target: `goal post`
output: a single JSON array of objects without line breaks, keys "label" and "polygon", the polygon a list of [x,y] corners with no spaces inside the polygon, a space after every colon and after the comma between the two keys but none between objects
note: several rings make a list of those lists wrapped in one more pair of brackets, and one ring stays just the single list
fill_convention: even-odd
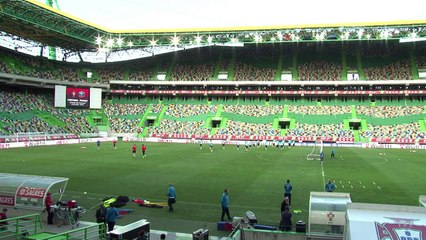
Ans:
[{"label": "goal post", "polygon": [[47,133],[45,132],[20,132],[16,133],[16,142],[20,142],[24,141],[29,142],[43,142],[47,141]]},{"label": "goal post", "polygon": [[309,160],[321,160],[320,155],[322,151],[323,153],[323,142],[321,138],[317,138],[310,153],[307,155],[306,159]]}]

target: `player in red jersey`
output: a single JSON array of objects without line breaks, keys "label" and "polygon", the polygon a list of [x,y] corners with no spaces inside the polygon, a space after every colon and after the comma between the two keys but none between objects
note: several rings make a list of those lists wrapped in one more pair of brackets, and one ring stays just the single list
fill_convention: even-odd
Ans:
[{"label": "player in red jersey", "polygon": [[132,149],[132,154],[136,159],[136,148],[137,150],[136,144],[133,144]]},{"label": "player in red jersey", "polygon": [[142,155],[144,159],[146,155],[145,153],[147,148],[146,145],[142,144]]},{"label": "player in red jersey", "polygon": [[116,144],[117,144],[117,140],[115,138],[113,141],[113,148],[116,149],[117,149]]}]

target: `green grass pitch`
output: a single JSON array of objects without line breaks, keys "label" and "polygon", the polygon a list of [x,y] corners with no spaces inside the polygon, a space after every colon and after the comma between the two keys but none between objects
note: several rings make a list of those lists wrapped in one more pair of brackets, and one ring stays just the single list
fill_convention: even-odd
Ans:
[{"label": "green grass pitch", "polygon": [[231,216],[242,216],[249,210],[254,212],[260,224],[278,225],[280,218],[280,206],[283,196],[283,184],[289,178],[293,186],[292,208],[302,210],[302,214],[293,216],[294,220],[308,220],[309,196],[310,191],[324,191],[324,180],[331,179],[335,181],[337,187],[336,191],[350,193],[353,202],[417,205],[419,195],[425,194],[426,152],[425,150],[336,148],[336,160],[329,160],[331,148],[325,148],[325,160],[323,168],[319,161],[307,161],[306,156],[312,149],[308,147],[298,147],[279,150],[273,148],[253,147],[246,152],[243,145],[238,151],[234,145],[227,145],[224,150],[220,145],[214,145],[214,151],[210,152],[206,143],[201,151],[198,144],[147,143],[147,157],[143,159],[140,152],[141,143],[137,143],[138,148],[137,159],[131,155],[131,142],[118,142],[118,148],[114,150],[111,143],[103,143],[98,151],[95,143],[0,150],[1,172],[66,177],[70,178],[65,192],[64,200],[75,199],[90,212],[83,216],[83,220],[94,221],[94,211],[102,198],[109,196],[126,195],[131,199],[138,198],[154,201],[165,201],[169,182],[174,184],[177,192],[177,201],[174,213],[169,213],[166,209],[152,209],[140,207],[131,202],[125,207],[134,209],[134,212],[122,218],[118,224],[124,224],[143,217],[159,225],[153,229],[167,228],[167,221],[173,219],[181,223],[216,223],[221,216],[220,198],[225,188],[229,189]]}]

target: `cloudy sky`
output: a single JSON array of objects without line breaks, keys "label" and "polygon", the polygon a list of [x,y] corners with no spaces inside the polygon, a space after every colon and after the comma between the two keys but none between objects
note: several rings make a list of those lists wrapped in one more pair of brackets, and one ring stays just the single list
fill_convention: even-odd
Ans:
[{"label": "cloudy sky", "polygon": [[[426,1],[420,0],[391,1],[387,0],[360,0],[356,1],[334,0],[315,1],[311,0],[298,0],[294,1],[284,0],[263,0],[259,1],[235,0],[143,0],[57,0],[61,10],[77,17],[112,30],[143,30],[166,29],[199,28],[251,27],[264,26],[285,26],[307,24],[320,24],[366,22],[377,22],[407,20],[426,20]],[[46,0],[38,0],[44,3]]]}]

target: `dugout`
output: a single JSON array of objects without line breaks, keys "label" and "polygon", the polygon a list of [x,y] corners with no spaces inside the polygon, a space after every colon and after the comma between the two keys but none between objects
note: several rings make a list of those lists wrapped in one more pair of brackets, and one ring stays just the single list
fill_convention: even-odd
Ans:
[{"label": "dugout", "polygon": [[426,208],[417,206],[392,205],[360,203],[349,203],[347,206],[346,220],[345,239],[351,240],[360,239],[369,239],[373,240],[390,239],[403,239],[408,240],[423,239],[426,234]]},{"label": "dugout", "polygon": [[309,212],[308,231],[308,235],[314,237],[324,237],[330,239],[340,239],[342,238],[346,223],[346,214],[347,204],[352,202],[349,193],[321,192],[310,192]]},{"label": "dugout", "polygon": [[68,178],[44,176],[27,175],[4,173],[0,173],[0,206],[6,206],[25,209],[41,210],[44,209],[44,201],[48,192],[52,194],[53,201],[60,201],[67,184]]}]

